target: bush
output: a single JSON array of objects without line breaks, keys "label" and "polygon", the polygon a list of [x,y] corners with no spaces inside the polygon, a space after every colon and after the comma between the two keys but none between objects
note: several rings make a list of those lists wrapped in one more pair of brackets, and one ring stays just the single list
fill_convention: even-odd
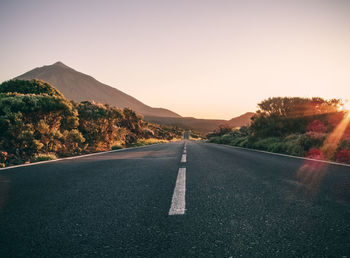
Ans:
[{"label": "bush", "polygon": [[54,154],[39,154],[35,156],[31,161],[32,162],[36,162],[45,161],[57,159],[56,155]]},{"label": "bush", "polygon": [[237,142],[237,146],[241,147],[245,147],[247,148],[249,147],[248,143],[249,145],[249,138],[247,137],[243,137]]},{"label": "bush", "polygon": [[[152,124],[144,121],[142,117],[132,110],[128,108],[121,110],[117,108],[90,101],[84,101],[79,104],[70,101],[54,87],[48,83],[38,80],[12,80],[0,84],[0,167],[21,164],[32,161],[33,162],[55,159],[56,157],[63,157],[85,153],[100,151],[121,149],[123,145],[138,146],[143,146],[164,140],[168,141],[182,137],[184,130],[174,126],[167,126]],[[193,132],[191,136],[197,136]],[[139,140],[146,138],[148,140]]]},{"label": "bush", "polygon": [[231,144],[235,137],[232,133],[227,133],[229,134],[224,134],[221,138],[221,143],[226,144]]},{"label": "bush", "polygon": [[307,145],[309,145],[308,138],[304,135],[296,134],[292,134],[285,138],[284,143],[284,153],[287,154],[295,156],[305,156],[306,152],[309,150],[310,146]]},{"label": "bush", "polygon": [[11,80],[3,82],[0,87],[0,92],[3,93],[13,93],[26,94],[45,95],[53,97],[64,98],[63,94],[60,92],[54,87],[48,83],[40,80],[34,79],[32,80]]},{"label": "bush", "polygon": [[84,146],[85,139],[82,135],[77,129],[75,129],[68,131],[69,130],[64,130],[63,135],[64,142],[62,150],[58,153],[62,156],[76,155],[81,153],[86,145]]},{"label": "bush", "polygon": [[283,147],[283,141],[281,138],[275,137],[269,137],[267,138],[261,139],[257,141],[253,144],[253,148],[260,149],[258,150],[263,150],[273,152],[278,152],[282,151]]},{"label": "bush", "polygon": [[350,151],[350,140],[343,140],[339,145],[339,149],[349,149]]},{"label": "bush", "polygon": [[110,148],[113,150],[123,149],[124,148],[120,145],[114,145]]},{"label": "bush", "polygon": [[0,151],[0,163],[6,163],[4,162],[8,159],[7,158],[8,153],[5,151]]},{"label": "bush", "polygon": [[[318,159],[324,159],[337,160],[340,162],[349,162],[350,157],[350,124],[347,126],[339,144],[339,146],[337,141],[332,142],[338,145],[337,149],[338,153],[335,153],[334,148],[324,146],[327,139],[344,118],[345,112],[339,111],[342,103],[340,99],[335,99],[327,100],[320,98],[278,98],[270,98],[258,104],[259,109],[252,118],[252,122],[249,127],[242,127],[241,129],[230,131],[225,128],[221,128],[207,135],[209,142],[224,144],[228,144],[241,147],[257,149],[271,152],[282,153],[296,156],[307,157]],[[327,155],[328,148],[331,152],[331,155]]]},{"label": "bush", "polygon": [[298,156],[305,156],[307,152],[311,149],[316,149],[320,148],[323,144],[325,137],[325,135],[320,135],[320,137],[313,137],[308,133],[304,134],[292,134],[286,137],[285,140],[285,150],[286,154],[288,154]]},{"label": "bush", "polygon": [[336,161],[338,162],[350,164],[350,150],[348,149],[342,149],[344,150],[340,150],[336,155]]},{"label": "bush", "polygon": [[309,158],[321,160],[324,160],[325,159],[324,155],[322,151],[318,149],[312,149],[307,153],[306,157]]},{"label": "bush", "polygon": [[215,137],[210,137],[208,141],[208,142],[213,143],[221,143],[220,137],[221,138],[220,136],[213,136]]},{"label": "bush", "polygon": [[231,142],[232,145],[242,147],[246,147],[246,142],[248,141],[248,137],[246,136],[238,136],[234,138],[233,138]]},{"label": "bush", "polygon": [[5,161],[6,163],[8,153],[4,151],[0,151],[0,168],[2,168],[6,166]]}]

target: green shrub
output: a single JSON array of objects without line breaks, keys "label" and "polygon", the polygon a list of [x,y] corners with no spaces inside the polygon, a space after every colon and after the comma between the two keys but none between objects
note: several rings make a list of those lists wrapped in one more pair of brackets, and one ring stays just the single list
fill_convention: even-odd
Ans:
[{"label": "green shrub", "polygon": [[120,145],[114,145],[110,148],[113,150],[123,149],[124,148]]},{"label": "green shrub", "polygon": [[249,139],[249,137],[242,137],[238,143],[237,142],[237,146],[242,147],[248,148],[249,147],[248,143]]},{"label": "green shrub", "polygon": [[349,149],[350,151],[350,140],[344,140],[342,141],[341,141],[339,145],[339,149]]},{"label": "green shrub", "polygon": [[129,147],[139,147],[149,145],[147,144],[146,144],[142,141],[137,141],[135,142],[130,143],[126,146]]},{"label": "green shrub", "polygon": [[246,142],[248,138],[247,136],[237,136],[233,138],[231,142],[232,145],[237,146],[243,147],[245,146],[241,146],[243,142]]},{"label": "green shrub", "polygon": [[3,93],[11,93],[28,94],[43,95],[47,95],[53,97],[64,98],[63,94],[50,84],[46,82],[39,80],[35,79],[31,80],[19,80],[15,79],[17,80],[11,80],[3,82],[0,86],[0,92]]},{"label": "green shrub", "polygon": [[307,152],[312,146],[310,139],[307,138],[308,136],[304,134],[300,135],[301,134],[294,134],[287,136],[284,141],[285,149],[285,153],[290,155],[299,156],[305,156]]},{"label": "green shrub", "polygon": [[282,139],[278,137],[270,137],[262,139],[261,139],[257,141],[253,144],[253,148],[260,149],[258,150],[263,150],[272,152],[278,149],[281,149],[282,147]]},{"label": "green shrub", "polygon": [[234,140],[235,136],[233,134],[229,133],[227,134],[223,134],[225,135],[221,136],[220,142],[223,144],[232,144],[230,143]]},{"label": "green shrub", "polygon": [[32,162],[36,162],[45,161],[57,159],[56,155],[54,154],[39,154],[35,156],[31,161]]},{"label": "green shrub", "polygon": [[220,137],[221,138],[220,136],[215,136],[210,138],[209,138],[208,142],[213,143],[221,143]]}]

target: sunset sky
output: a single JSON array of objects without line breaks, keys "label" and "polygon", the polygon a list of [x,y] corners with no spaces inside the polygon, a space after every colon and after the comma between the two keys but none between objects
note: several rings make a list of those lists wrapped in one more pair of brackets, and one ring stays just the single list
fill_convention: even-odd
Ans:
[{"label": "sunset sky", "polygon": [[272,96],[318,96],[328,98],[350,99],[350,0],[320,0],[240,1],[228,0],[196,1],[192,0],[88,1],[58,1],[0,0],[0,7],[0,82],[10,79],[36,67],[51,64],[60,61],[77,70],[90,75],[102,82],[117,88],[151,106],[167,108],[184,116],[230,119],[248,111],[255,111],[257,102]]}]

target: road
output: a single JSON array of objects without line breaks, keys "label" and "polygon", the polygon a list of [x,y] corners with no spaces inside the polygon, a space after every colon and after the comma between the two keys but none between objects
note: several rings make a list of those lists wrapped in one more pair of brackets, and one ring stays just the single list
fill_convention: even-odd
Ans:
[{"label": "road", "polygon": [[227,146],[183,140],[184,141],[113,152],[97,155],[5,170],[0,170],[0,257],[294,257],[350,257],[350,167],[323,163],[239,149]]}]

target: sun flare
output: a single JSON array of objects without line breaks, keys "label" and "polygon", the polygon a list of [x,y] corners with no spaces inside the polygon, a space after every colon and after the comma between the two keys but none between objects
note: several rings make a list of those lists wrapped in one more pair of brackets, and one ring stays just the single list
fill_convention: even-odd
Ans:
[{"label": "sun flare", "polygon": [[350,111],[350,101],[348,100],[347,99],[344,103],[343,107],[344,111]]},{"label": "sun flare", "polygon": [[347,99],[344,103],[343,107],[343,111],[347,112],[346,113],[346,116],[349,121],[350,117],[350,101],[348,100]]}]

